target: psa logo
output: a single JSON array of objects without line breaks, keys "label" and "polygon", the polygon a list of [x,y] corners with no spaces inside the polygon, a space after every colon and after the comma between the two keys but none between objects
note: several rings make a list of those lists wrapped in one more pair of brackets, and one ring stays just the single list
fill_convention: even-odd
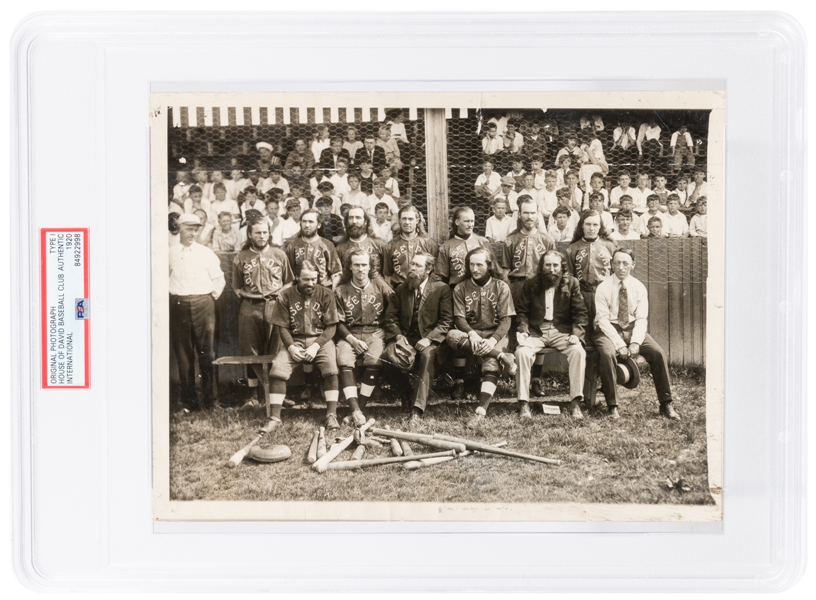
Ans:
[{"label": "psa logo", "polygon": [[79,298],[75,300],[75,304],[76,320],[88,320],[90,317],[90,300],[87,298]]}]

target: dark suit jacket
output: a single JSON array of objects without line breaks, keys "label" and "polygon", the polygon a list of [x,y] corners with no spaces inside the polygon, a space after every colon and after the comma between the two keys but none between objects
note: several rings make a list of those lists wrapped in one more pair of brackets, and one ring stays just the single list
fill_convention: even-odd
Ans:
[{"label": "dark suit jacket", "polygon": [[[317,167],[322,170],[327,171],[332,171],[336,170],[335,162],[332,153],[331,148],[324,148],[321,153]],[[348,152],[345,148],[342,148],[338,156],[338,161],[341,157],[348,161],[349,166],[351,166],[351,158]]]},{"label": "dark suit jacket", "polygon": [[[420,304],[418,315],[418,326],[421,336],[442,344],[453,323],[453,313],[452,292],[450,286],[441,282],[429,281],[426,285]],[[385,323],[385,330],[386,338],[390,340],[399,335],[406,335],[410,328],[415,296],[414,291],[410,290],[407,284],[401,284],[395,292],[396,300],[387,307]]]},{"label": "dark suit jacket", "polygon": [[[379,176],[381,169],[388,165],[387,164],[386,155],[384,149],[380,146],[375,146],[373,153],[373,163],[372,165],[374,173]],[[359,168],[360,161],[364,158],[368,156],[368,153],[364,146],[356,151],[354,158],[355,167]]]},{"label": "dark suit jacket", "polygon": [[[585,344],[585,330],[588,323],[588,313],[578,280],[570,275],[564,274],[560,285],[555,291],[553,309],[553,324],[559,332],[569,335],[575,335]],[[529,278],[524,284],[519,302],[515,305],[517,317],[517,329],[519,333],[530,333],[534,335],[540,335],[540,326],[544,319],[545,311],[545,292],[536,290],[537,278]]]}]

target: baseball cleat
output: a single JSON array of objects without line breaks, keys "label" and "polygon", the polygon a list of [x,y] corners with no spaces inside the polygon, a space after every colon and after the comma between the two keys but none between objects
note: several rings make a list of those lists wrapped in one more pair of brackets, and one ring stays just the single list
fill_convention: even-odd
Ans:
[{"label": "baseball cleat", "polygon": [[660,414],[663,416],[672,420],[681,420],[680,416],[673,407],[671,402],[660,405]]},{"label": "baseball cleat", "polygon": [[355,427],[360,427],[366,423],[366,419],[362,412],[358,410],[353,412],[351,416]]},{"label": "baseball cleat", "polygon": [[539,378],[533,378],[531,382],[531,397],[544,397],[542,380]]},{"label": "baseball cleat", "polygon": [[532,419],[532,413],[529,404],[529,402],[525,401],[521,401],[519,411],[519,418],[523,420],[527,420]]},{"label": "baseball cleat", "polygon": [[504,364],[505,370],[505,374],[509,377],[515,377],[517,372],[517,368],[514,355],[510,353],[505,352],[499,355],[500,361]]},{"label": "baseball cleat", "polygon": [[352,416],[349,414],[344,417],[341,422],[342,426],[350,426],[352,423]]},{"label": "baseball cleat", "polygon": [[465,398],[465,394],[464,383],[463,381],[456,381],[454,387],[450,397],[454,400],[461,400]]},{"label": "baseball cleat", "polygon": [[325,423],[324,425],[326,430],[336,430],[340,428],[337,418],[335,414],[328,414],[325,419]]}]

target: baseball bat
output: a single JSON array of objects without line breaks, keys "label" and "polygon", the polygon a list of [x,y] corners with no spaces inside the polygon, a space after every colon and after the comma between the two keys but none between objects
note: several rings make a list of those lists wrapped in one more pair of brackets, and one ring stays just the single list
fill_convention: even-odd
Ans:
[{"label": "baseball bat", "polygon": [[561,460],[536,456],[507,450],[483,443],[441,434],[434,434],[433,438],[447,441],[460,443],[466,446],[468,450],[473,450],[515,458],[548,464],[557,465],[561,464]]},{"label": "baseball bat", "polygon": [[402,463],[412,461],[419,459],[429,459],[443,456],[453,458],[456,453],[455,449],[446,451],[415,456],[411,457],[393,457],[362,460],[341,461],[328,464],[328,470],[350,470],[372,466],[384,465]]},{"label": "baseball bat", "polygon": [[235,453],[228,461],[228,466],[231,468],[235,468],[242,462],[249,450],[259,442],[264,435],[273,429],[275,421],[270,420],[267,425],[260,429],[256,437],[248,444]]},{"label": "baseball bat", "polygon": [[316,454],[317,460],[324,456],[327,452],[327,448],[325,436],[325,428],[321,426],[318,431],[317,453]]},{"label": "baseball bat", "polygon": [[[404,454],[401,446],[399,442],[396,438],[390,438],[390,445],[392,453],[396,456],[401,456]],[[384,429],[390,430],[390,426],[386,425]]]},{"label": "baseball bat", "polygon": [[413,456],[413,451],[407,441],[403,440],[400,441],[404,456]]},{"label": "baseball bat", "polygon": [[357,447],[352,455],[351,460],[361,460],[364,455],[366,450],[366,446],[365,445],[361,445]]},{"label": "baseball bat", "polygon": [[[423,467],[446,462],[453,459],[455,457],[445,457],[426,459],[408,462],[403,465],[404,468],[410,470],[415,470]],[[466,451],[457,455],[457,458],[467,456],[475,452],[476,451],[466,450]],[[506,440],[493,445],[496,447],[501,447],[507,445]]]},{"label": "baseball bat", "polygon": [[416,434],[408,433],[396,430],[391,430],[372,428],[371,433],[399,439],[413,442],[440,449],[448,450],[452,449],[462,453],[466,450],[466,446],[460,442],[454,442],[446,440],[435,439],[433,436],[425,434]]},{"label": "baseball bat", "polygon": [[307,454],[307,462],[310,464],[314,463],[317,459],[317,452],[319,435],[319,431],[316,429]]},{"label": "baseball bat", "polygon": [[[317,460],[312,466],[313,469],[320,473],[324,473],[326,471],[329,464],[333,460],[354,441],[354,434],[344,439],[340,442],[333,445],[331,449],[322,457]],[[361,426],[360,430],[364,431],[370,427],[376,422],[372,417],[368,422]],[[361,461],[353,461],[354,465]]]}]

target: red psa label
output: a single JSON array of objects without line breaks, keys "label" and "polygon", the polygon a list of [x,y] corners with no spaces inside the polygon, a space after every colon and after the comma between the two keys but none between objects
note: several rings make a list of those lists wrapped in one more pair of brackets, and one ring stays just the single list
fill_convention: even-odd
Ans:
[{"label": "red psa label", "polygon": [[41,302],[42,352],[42,389],[90,388],[90,322],[91,310],[89,294],[89,230],[85,228],[41,229]]}]

